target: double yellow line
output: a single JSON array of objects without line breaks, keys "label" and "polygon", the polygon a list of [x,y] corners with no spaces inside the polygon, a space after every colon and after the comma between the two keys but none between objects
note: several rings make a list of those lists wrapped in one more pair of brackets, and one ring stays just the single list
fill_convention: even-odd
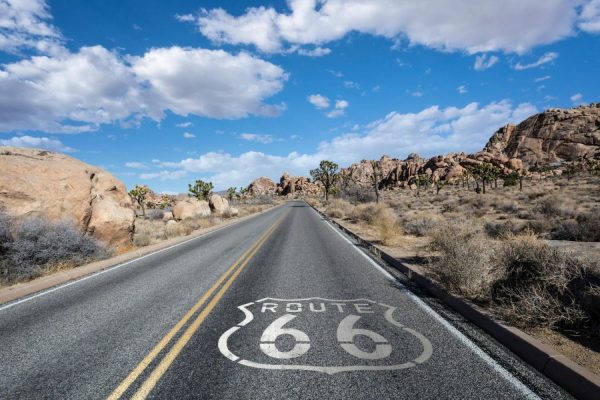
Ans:
[{"label": "double yellow line", "polygon": [[169,367],[186,345],[238,276],[287,215],[287,213],[278,220],[235,262],[180,320],[158,343],[109,396],[107,400],[116,400],[120,398],[164,349],[193,316],[197,313],[219,287],[220,289],[189,326],[146,379],[132,397],[134,399],[145,399]]}]

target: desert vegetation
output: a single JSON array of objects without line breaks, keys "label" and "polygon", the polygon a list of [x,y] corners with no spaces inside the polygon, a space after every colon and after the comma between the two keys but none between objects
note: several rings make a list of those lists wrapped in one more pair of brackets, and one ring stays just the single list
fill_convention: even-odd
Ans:
[{"label": "desert vegetation", "polygon": [[89,262],[109,257],[113,252],[100,242],[86,234],[81,233],[73,224],[67,221],[51,222],[39,217],[33,217],[22,219],[15,219],[0,211],[0,286],[9,285],[20,281],[29,280],[54,271],[74,267]]},{"label": "desert vegetation", "polygon": [[547,329],[558,332],[597,349],[600,337],[600,247],[596,242],[600,242],[600,177],[594,169],[581,169],[559,176],[550,170],[535,174],[514,173],[503,176],[491,168],[481,168],[452,183],[437,185],[430,179],[416,179],[412,188],[381,191],[379,205],[373,188],[363,187],[360,196],[352,185],[339,186],[334,199],[312,198],[309,202],[365,238],[374,242],[438,282],[448,290],[470,300],[494,313],[497,317],[526,330]]}]

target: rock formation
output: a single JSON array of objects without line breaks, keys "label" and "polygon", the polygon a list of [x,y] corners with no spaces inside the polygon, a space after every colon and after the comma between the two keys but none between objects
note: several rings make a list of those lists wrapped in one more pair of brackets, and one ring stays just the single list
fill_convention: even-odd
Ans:
[{"label": "rock formation", "polygon": [[132,202],[123,183],[107,172],[62,154],[42,150],[8,147],[0,147],[0,207],[10,214],[17,217],[40,216],[55,221],[64,219],[73,221],[79,229],[118,249],[129,247],[134,229],[134,211]]},{"label": "rock formation", "polygon": [[228,211],[229,205],[228,200],[216,194],[213,194],[209,196],[209,200],[210,210],[212,210],[215,214],[222,215],[227,209]]},{"label": "rock formation", "polygon": [[263,176],[254,180],[247,188],[248,194],[252,196],[256,196],[273,195],[277,192],[277,186],[274,181],[267,177]]},{"label": "rock formation", "polygon": [[181,220],[190,218],[211,216],[211,209],[207,201],[200,201],[195,198],[190,197],[186,199],[177,202],[173,208],[172,211],[173,218],[177,220]]},{"label": "rock formation", "polygon": [[297,177],[291,176],[286,172],[280,177],[280,181],[276,191],[278,195],[292,197],[297,194],[306,195],[316,195],[323,191],[320,183],[315,182],[311,182],[310,178],[304,177]]},{"label": "rock formation", "polygon": [[493,134],[483,150],[496,155],[502,154],[508,157],[522,160],[526,166],[543,165],[558,163],[565,161],[574,161],[584,158],[600,158],[600,103],[569,109],[550,109],[542,113],[530,117],[516,126],[510,124],[503,127]]}]

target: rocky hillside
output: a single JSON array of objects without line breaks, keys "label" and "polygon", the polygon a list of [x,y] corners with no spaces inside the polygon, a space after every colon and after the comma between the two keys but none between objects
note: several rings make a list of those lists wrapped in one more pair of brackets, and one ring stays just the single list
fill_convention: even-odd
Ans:
[{"label": "rocky hillside", "polygon": [[[600,103],[569,109],[550,109],[527,119],[516,126],[508,124],[494,133],[483,150],[474,154],[452,153],[425,159],[416,154],[411,154],[404,160],[384,156],[376,163],[381,167],[380,189],[389,189],[414,186],[414,178],[420,174],[426,174],[434,181],[454,181],[460,178],[467,169],[484,162],[493,164],[505,173],[520,170],[526,170],[535,166],[544,166],[590,158],[600,159]],[[285,172],[277,186],[270,178],[262,177],[253,182],[247,189],[251,195],[276,194],[287,196],[298,194],[316,194],[321,190],[320,186],[305,177],[291,177]],[[353,182],[364,187],[370,186],[373,169],[371,160],[363,160],[341,170],[344,176],[351,177]]]},{"label": "rocky hillside", "polygon": [[117,249],[129,246],[134,229],[134,212],[132,202],[123,183],[107,172],[65,155],[41,150],[7,147],[0,147],[0,208],[15,217],[42,216],[54,221],[65,219],[73,221],[77,227]]},{"label": "rocky hillside", "polygon": [[568,161],[573,161],[583,158],[600,158],[600,103],[569,109],[550,109],[542,113],[537,114],[527,119],[516,126],[510,124],[500,128],[491,138],[483,150],[495,154],[502,154],[512,158],[521,159],[526,166],[543,165]]}]

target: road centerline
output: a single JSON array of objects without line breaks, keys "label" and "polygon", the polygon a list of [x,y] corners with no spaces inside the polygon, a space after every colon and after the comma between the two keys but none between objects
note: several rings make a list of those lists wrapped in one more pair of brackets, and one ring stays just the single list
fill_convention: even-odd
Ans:
[{"label": "road centerline", "polygon": [[202,307],[218,288],[222,286],[223,282],[230,276],[237,276],[239,273],[232,274],[240,264],[243,266],[238,269],[238,273],[247,263],[281,222],[287,214],[287,213],[267,229],[256,242],[239,257],[215,283],[211,286],[182,318],[152,349],[108,397],[107,400],[116,400],[120,398],[155,359],[168,345],[187,323]]}]

